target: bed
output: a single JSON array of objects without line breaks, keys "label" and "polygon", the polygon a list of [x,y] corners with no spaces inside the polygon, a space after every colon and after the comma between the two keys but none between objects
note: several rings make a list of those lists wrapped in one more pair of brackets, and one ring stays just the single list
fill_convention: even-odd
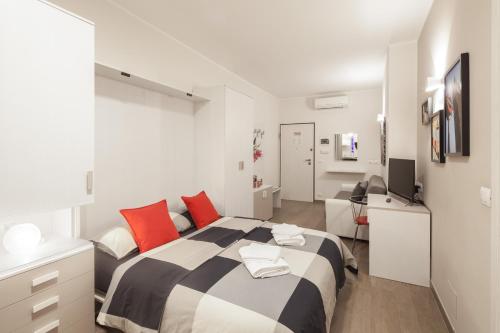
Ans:
[{"label": "bed", "polygon": [[107,293],[97,318],[99,324],[116,328],[128,332],[329,332],[337,295],[346,280],[344,267],[356,272],[357,264],[351,253],[338,237],[324,232],[309,229],[305,230],[306,245],[302,247],[283,247],[281,256],[290,264],[291,274],[265,279],[254,279],[245,268],[238,253],[238,249],[253,242],[275,244],[271,233],[272,223],[249,219],[225,217],[203,228],[164,245],[141,254],[135,253],[114,265],[110,283],[99,283],[96,279],[96,287]]}]

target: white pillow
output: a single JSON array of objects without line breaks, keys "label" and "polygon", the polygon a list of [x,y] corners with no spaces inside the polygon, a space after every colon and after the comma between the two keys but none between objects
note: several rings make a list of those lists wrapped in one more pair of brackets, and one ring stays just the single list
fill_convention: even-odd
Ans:
[{"label": "white pillow", "polygon": [[121,259],[132,251],[138,247],[134,240],[132,235],[128,229],[124,227],[118,226],[119,227],[114,227],[104,232],[102,235],[95,239],[99,248],[118,259]]},{"label": "white pillow", "polygon": [[192,227],[192,225],[190,221],[184,216],[178,213],[173,212],[169,212],[169,214],[175,225],[178,232],[182,232]]}]

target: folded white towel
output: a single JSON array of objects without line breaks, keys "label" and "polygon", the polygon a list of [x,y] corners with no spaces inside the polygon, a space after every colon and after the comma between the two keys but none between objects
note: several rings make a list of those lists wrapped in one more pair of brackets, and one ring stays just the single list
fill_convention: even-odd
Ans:
[{"label": "folded white towel", "polygon": [[271,232],[274,234],[286,235],[291,236],[295,236],[300,235],[304,233],[304,228],[298,227],[297,225],[293,225],[284,223],[282,224],[277,224],[272,226],[272,228]]},{"label": "folded white towel", "polygon": [[281,258],[275,263],[269,260],[256,260],[248,259],[243,261],[245,266],[254,278],[264,278],[277,276],[284,275],[290,273],[290,268],[288,264],[284,259]]},{"label": "folded white towel", "polygon": [[305,245],[305,238],[301,234],[293,236],[277,234],[273,234],[274,239],[278,245],[298,246],[302,246]]},{"label": "folded white towel", "polygon": [[241,247],[239,250],[239,254],[243,260],[249,259],[262,260],[269,260],[276,263],[280,257],[281,253],[281,248],[278,246],[265,244],[253,243],[249,244],[251,245]]}]

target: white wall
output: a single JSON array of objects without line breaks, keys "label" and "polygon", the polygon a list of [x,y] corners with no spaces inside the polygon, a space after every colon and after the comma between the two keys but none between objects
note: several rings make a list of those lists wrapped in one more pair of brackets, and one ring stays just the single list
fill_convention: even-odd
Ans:
[{"label": "white wall", "polygon": [[417,153],[417,112],[418,108],[417,104],[417,41],[389,45],[387,53],[385,79],[385,107],[387,138],[387,158],[397,158],[416,159]]},{"label": "white wall", "polygon": [[[334,197],[341,188],[342,183],[355,183],[372,174],[381,174],[380,157],[380,125],[376,120],[377,114],[382,113],[382,88],[368,90],[345,92],[349,99],[349,107],[345,109],[315,110],[313,106],[315,97],[285,99],[280,102],[280,123],[314,122],[316,126],[315,155],[316,160],[315,175],[315,185],[316,199],[321,200]],[[367,175],[345,174],[335,174],[324,171],[334,163],[351,163],[349,162],[335,161],[334,140],[334,135],[338,133],[347,133],[349,132],[357,133],[359,137],[359,155],[357,163],[365,165],[368,169]],[[328,146],[320,145],[320,138],[327,138],[331,141]],[[328,154],[320,154],[322,150],[328,151]],[[375,161],[377,164],[369,164],[369,161]]]},{"label": "white wall", "polygon": [[52,2],[66,9],[95,22],[96,26],[96,62],[100,63],[185,91],[192,91],[193,87],[226,85],[250,96],[255,100],[256,117],[255,122],[256,126],[264,127],[268,134],[266,140],[265,154],[270,157],[263,159],[258,169],[260,174],[264,177],[266,183],[279,184],[279,165],[276,157],[279,152],[278,125],[278,99],[267,92],[255,86],[233,73],[213,62],[194,50],[188,47],[177,40],[122,9],[111,1],[93,0],[52,0]]},{"label": "white wall", "polygon": [[493,295],[490,285],[490,229],[490,209],[481,205],[479,199],[479,186],[490,186],[490,111],[490,81],[491,77],[490,0],[435,0],[418,42],[418,102],[423,102],[429,96],[425,92],[426,77],[442,77],[463,51],[470,53],[470,137],[471,157],[448,157],[445,164],[437,164],[430,161],[430,127],[418,124],[418,176],[424,184],[425,201],[432,212],[432,282],[457,333],[458,332],[490,332],[490,299]]},{"label": "white wall", "polygon": [[119,213],[119,209],[137,207],[167,199],[170,210],[179,210],[183,205],[180,201],[180,196],[193,193],[196,189],[194,185],[194,107],[192,102],[166,96],[162,94],[102,77],[96,75],[95,154],[95,203],[82,208],[82,236],[90,237],[110,226],[123,223],[123,219]]}]

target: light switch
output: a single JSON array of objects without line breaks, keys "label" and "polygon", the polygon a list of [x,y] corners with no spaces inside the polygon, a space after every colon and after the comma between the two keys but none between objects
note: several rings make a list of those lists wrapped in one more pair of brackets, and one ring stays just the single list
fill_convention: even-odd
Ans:
[{"label": "light switch", "polygon": [[244,161],[239,161],[238,165],[238,169],[240,170],[244,170]]},{"label": "light switch", "polygon": [[263,191],[262,192],[262,197],[263,199],[267,198],[267,191],[265,190]]},{"label": "light switch", "polygon": [[480,196],[481,204],[482,204],[487,207],[491,207],[491,189],[486,187],[481,187],[480,190]]}]

